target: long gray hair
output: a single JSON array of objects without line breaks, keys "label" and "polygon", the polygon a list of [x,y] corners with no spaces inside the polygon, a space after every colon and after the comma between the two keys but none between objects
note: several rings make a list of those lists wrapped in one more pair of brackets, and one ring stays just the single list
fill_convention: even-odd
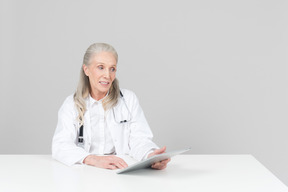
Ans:
[{"label": "long gray hair", "polygon": [[[82,66],[81,65],[80,73],[80,77],[77,89],[74,94],[74,102],[78,112],[78,116],[77,119],[81,126],[84,122],[84,115],[87,109],[86,108],[86,104],[85,99],[88,97],[91,90],[89,79],[89,77],[85,75],[84,71]],[[84,55],[83,62],[86,66],[90,66],[90,59],[95,55],[98,53],[103,52],[109,52],[113,54],[115,57],[117,63],[118,61],[118,55],[116,51],[111,45],[104,43],[95,43],[91,45],[90,45],[86,51]],[[117,104],[120,92],[118,80],[115,78],[109,90],[109,94],[103,101],[103,106],[105,111],[113,107]]]}]

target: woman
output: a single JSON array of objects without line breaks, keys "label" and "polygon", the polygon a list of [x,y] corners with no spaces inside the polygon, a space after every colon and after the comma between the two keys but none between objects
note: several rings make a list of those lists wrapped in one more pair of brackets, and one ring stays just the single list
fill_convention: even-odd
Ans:
[{"label": "woman", "polygon": [[[71,165],[79,163],[109,169],[122,169],[128,166],[124,160],[114,155],[129,155],[139,161],[150,157],[154,155],[164,153],[166,149],[165,147],[159,149],[156,144],[151,141],[153,136],[137,98],[135,94],[131,91],[123,89],[120,91],[116,75],[118,58],[118,54],[112,46],[102,43],[95,43],[88,48],[84,56],[83,62],[83,66],[81,67],[79,84],[75,93],[66,98],[58,113],[58,124],[53,138],[52,147],[52,154],[53,158],[67,165]],[[170,159],[153,164],[151,167],[155,169],[165,169]]]}]

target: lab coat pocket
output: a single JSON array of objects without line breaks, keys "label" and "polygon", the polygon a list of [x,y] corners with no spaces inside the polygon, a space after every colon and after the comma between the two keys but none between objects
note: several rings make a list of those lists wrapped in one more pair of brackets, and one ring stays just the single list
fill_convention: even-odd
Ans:
[{"label": "lab coat pocket", "polygon": [[120,154],[124,155],[125,154],[129,154],[129,147],[130,131],[130,127],[128,123],[120,123],[122,124],[118,124],[114,125],[113,131],[114,133],[112,134],[114,138],[114,143],[117,151],[115,152],[120,155]]},{"label": "lab coat pocket", "polygon": [[114,125],[114,130],[117,136],[118,137],[120,137],[124,139],[122,140],[127,140],[129,138],[130,132],[130,125],[129,127],[128,123],[120,123],[122,124],[118,124]]},{"label": "lab coat pocket", "polygon": [[131,128],[129,127],[131,127],[129,122],[127,123],[123,123],[122,127],[124,131],[123,133],[124,143],[125,143],[124,146],[124,150],[126,154],[129,154],[130,148],[129,144],[130,138]]}]

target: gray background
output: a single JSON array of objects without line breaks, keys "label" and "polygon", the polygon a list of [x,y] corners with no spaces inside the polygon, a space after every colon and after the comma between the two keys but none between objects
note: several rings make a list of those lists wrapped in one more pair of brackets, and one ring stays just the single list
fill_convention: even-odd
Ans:
[{"label": "gray background", "polygon": [[22,1],[0,0],[0,63],[0,72],[1,108],[0,121],[1,131],[0,154],[50,154],[51,142],[57,120],[57,111],[66,97],[74,92],[77,84],[83,55],[87,47],[94,42],[106,42],[112,44],[119,53],[118,76],[122,88],[132,89],[138,96],[155,136],[155,141],[159,146],[166,145],[170,150],[191,146],[191,154],[252,154],[287,185],[288,181],[288,142],[287,138],[288,116],[287,62],[288,58],[288,1],[275,0],[265,1],[261,0],[217,1],[212,0],[190,1],[131,1]]}]

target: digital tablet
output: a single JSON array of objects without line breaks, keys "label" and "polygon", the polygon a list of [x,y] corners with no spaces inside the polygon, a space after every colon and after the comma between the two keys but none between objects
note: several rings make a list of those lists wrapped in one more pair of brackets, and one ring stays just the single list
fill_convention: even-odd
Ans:
[{"label": "digital tablet", "polygon": [[157,155],[151,157],[145,160],[138,162],[123,169],[120,169],[115,172],[118,174],[133,171],[140,169],[147,168],[151,166],[151,165],[155,163],[163,160],[168,159],[176,155],[189,151],[192,148],[186,148],[188,149],[178,150],[172,151]]}]

